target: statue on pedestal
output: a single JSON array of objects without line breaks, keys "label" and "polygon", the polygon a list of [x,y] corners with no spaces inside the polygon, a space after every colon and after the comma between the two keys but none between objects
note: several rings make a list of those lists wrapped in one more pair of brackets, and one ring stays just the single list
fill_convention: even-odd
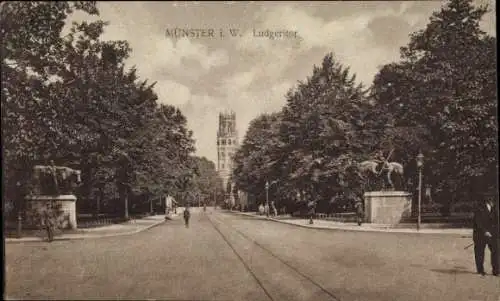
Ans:
[{"label": "statue on pedestal", "polygon": [[[389,161],[393,151],[392,149],[386,158],[379,152],[369,160],[364,161],[358,164],[358,169],[359,175],[368,186],[364,189],[365,191],[363,195],[364,203],[363,217],[361,219],[361,208],[358,207],[359,212],[358,225],[363,221],[370,223],[389,224],[397,224],[402,222],[403,218],[411,215],[411,194],[403,190],[403,180],[404,169],[402,164]],[[375,187],[369,182],[372,178],[379,185],[379,180],[382,180],[382,187]],[[397,179],[397,186],[393,181]],[[382,175],[385,171],[386,175]]]},{"label": "statue on pedestal", "polygon": [[81,172],[78,170],[63,166],[55,166],[54,161],[50,161],[50,165],[35,165],[33,169],[33,177],[34,181],[33,186],[33,194],[38,195],[51,195],[72,194],[72,191],[75,184],[81,184]]},{"label": "statue on pedestal", "polygon": [[[404,172],[403,165],[397,162],[389,162],[389,159],[392,154],[393,150],[392,149],[386,159],[380,151],[376,153],[373,159],[367,160],[359,163],[358,168],[362,175],[368,174],[372,176],[379,177],[382,173],[382,172],[386,171],[386,176],[385,180],[388,182],[383,185],[385,188],[387,183],[393,191],[395,188],[392,178],[393,173],[403,178]],[[381,164],[380,168],[377,167]]]},{"label": "statue on pedestal", "polygon": [[49,165],[35,165],[33,169],[30,194],[25,198],[26,202],[26,224],[30,227],[44,225],[43,220],[47,218],[45,213],[50,212],[52,222],[59,227],[64,228],[68,227],[73,229],[77,229],[76,212],[76,197],[73,193],[76,186],[81,183],[81,171],[64,166],[56,166],[52,160]]}]

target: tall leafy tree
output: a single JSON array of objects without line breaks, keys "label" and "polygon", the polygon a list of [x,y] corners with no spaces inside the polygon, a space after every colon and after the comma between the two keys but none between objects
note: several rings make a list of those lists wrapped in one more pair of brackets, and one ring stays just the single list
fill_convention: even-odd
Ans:
[{"label": "tall leafy tree", "polygon": [[326,201],[333,193],[357,186],[347,180],[354,180],[355,164],[363,156],[367,149],[360,133],[364,127],[365,109],[369,104],[366,97],[366,92],[361,84],[356,84],[355,75],[350,75],[349,69],[335,60],[332,54],[328,54],[324,59],[320,67],[314,66],[313,75],[304,82],[300,82],[295,91],[291,91],[288,95],[281,130],[281,137],[289,154],[287,162],[283,165],[289,173],[289,183],[305,191],[316,200]]},{"label": "tall leafy tree", "polygon": [[68,15],[78,9],[92,15],[98,14],[95,2],[18,2],[2,2],[0,9],[0,29],[2,41],[1,49],[2,65],[2,124],[3,164],[5,197],[19,199],[26,191],[21,190],[29,176],[29,169],[33,162],[42,159],[50,149],[57,149],[58,142],[62,137],[54,134],[56,125],[52,122],[57,113],[55,107],[52,103],[49,79],[56,75],[61,65],[60,55],[63,45],[61,34]]},{"label": "tall leafy tree", "polygon": [[305,82],[299,82],[298,86],[287,94],[287,104],[280,113],[260,116],[252,121],[241,148],[236,155],[236,168],[234,173],[238,186],[263,198],[265,183],[279,178],[279,184],[269,189],[275,200],[278,194],[282,196],[281,202],[294,200],[297,193],[325,204],[332,196],[341,191],[351,190],[359,194],[360,181],[355,164],[365,157],[377,140],[376,136],[366,129],[375,122],[369,122],[374,116],[366,113],[372,106],[366,96],[366,92],[362,85],[356,84],[355,76],[350,74],[349,70],[336,61],[332,54],[327,54],[320,67],[314,66],[313,73]]},{"label": "tall leafy tree", "polygon": [[271,182],[281,177],[279,167],[283,153],[280,148],[282,144],[279,136],[279,132],[281,124],[281,113],[274,114],[264,114],[256,118],[251,122],[242,144],[235,155],[235,168],[233,172],[233,180],[238,188],[244,191],[250,192],[256,196],[262,198],[264,197],[265,182]]},{"label": "tall leafy tree", "polygon": [[191,167],[186,165],[190,154],[194,150],[192,134],[186,127],[186,119],[178,109],[170,106],[158,106],[154,85],[148,85],[146,81],[139,81],[135,68],[126,71],[125,62],[131,50],[126,41],[102,41],[101,36],[107,24],[102,21],[73,23],[68,34],[62,36],[62,30],[69,14],[76,10],[82,10],[90,14],[99,14],[94,2],[2,2],[2,71],[6,75],[2,83],[2,136],[4,144],[5,185],[9,191],[19,191],[23,179],[27,179],[33,164],[53,158],[58,163],[82,168],[84,184],[80,193],[83,200],[95,198],[112,200],[118,191],[128,216],[128,195],[144,193],[156,194],[175,189],[183,173],[189,173]]},{"label": "tall leafy tree", "polygon": [[489,9],[485,6],[475,7],[470,0],[452,0],[432,15],[426,28],[411,35],[409,44],[401,49],[401,62],[385,65],[377,75],[374,82],[374,94],[379,106],[391,113],[396,126],[405,126],[421,128],[420,134],[412,142],[407,144],[407,153],[413,157],[420,148],[426,155],[426,178],[438,191],[442,191],[441,200],[462,199],[473,199],[475,192],[495,189],[498,166],[497,157],[497,135],[498,129],[496,117],[497,104],[496,93],[496,38],[489,36],[480,30],[479,21]]},{"label": "tall leafy tree", "polygon": [[190,189],[196,196],[201,203],[210,203],[217,200],[217,195],[223,195],[223,189],[222,180],[218,174],[215,167],[215,163],[209,160],[204,157],[193,157],[194,161],[194,166],[195,170],[192,185]]},{"label": "tall leafy tree", "polygon": [[138,176],[135,184],[135,188],[140,191],[144,191],[156,196],[164,194],[175,194],[179,191],[177,184],[186,173],[192,174],[191,158],[189,156],[194,150],[193,146],[194,142],[191,137],[192,133],[186,129],[186,120],[179,110],[171,106],[161,105],[155,109],[154,115],[150,120],[147,126],[136,132],[133,141],[137,148],[141,153],[140,160],[137,169]]}]

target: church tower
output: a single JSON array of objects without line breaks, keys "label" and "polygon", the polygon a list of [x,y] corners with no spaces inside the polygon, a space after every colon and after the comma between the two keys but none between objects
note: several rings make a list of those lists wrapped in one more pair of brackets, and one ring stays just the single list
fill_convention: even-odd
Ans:
[{"label": "church tower", "polygon": [[[231,176],[233,165],[233,157],[238,147],[238,137],[236,127],[236,121],[235,112],[231,111],[229,112],[223,112],[219,113],[219,125],[217,133],[217,149],[218,151],[217,170],[223,181],[223,186],[225,190]],[[230,193],[227,190],[226,193]]]}]

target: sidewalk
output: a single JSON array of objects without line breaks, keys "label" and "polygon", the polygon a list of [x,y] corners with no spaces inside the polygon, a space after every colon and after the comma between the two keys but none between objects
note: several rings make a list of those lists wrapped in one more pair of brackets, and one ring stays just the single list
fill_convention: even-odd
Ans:
[{"label": "sidewalk", "polygon": [[[365,223],[359,226],[355,223],[346,223],[331,221],[319,220],[315,219],[313,225],[309,224],[309,219],[283,219],[261,216],[254,212],[249,212],[227,211],[228,212],[234,213],[277,222],[303,227],[307,228],[340,230],[349,231],[375,232],[398,233],[430,234],[438,234],[455,235],[465,237],[472,237],[472,229],[468,228],[426,228],[425,224],[421,226],[421,229],[417,231],[416,226],[411,228],[409,227],[405,227],[401,224],[394,226],[395,225],[377,224]],[[408,226],[412,226],[409,223]]]},{"label": "sidewalk", "polygon": [[[110,237],[135,234],[159,225],[167,221],[164,215],[156,215],[152,216],[148,216],[140,219],[135,219],[119,224],[113,224],[100,227],[83,229],[77,229],[77,233],[71,233],[61,234],[54,237],[54,241],[61,240],[69,240],[86,239]],[[28,237],[16,238],[4,238],[5,243],[37,242],[46,240],[46,237],[34,237],[26,236]],[[176,219],[179,214],[175,215],[169,215],[171,219]]]}]

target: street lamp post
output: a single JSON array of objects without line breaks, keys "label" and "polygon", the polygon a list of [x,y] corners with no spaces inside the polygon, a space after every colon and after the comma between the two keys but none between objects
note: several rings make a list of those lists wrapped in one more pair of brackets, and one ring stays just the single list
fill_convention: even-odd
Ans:
[{"label": "street lamp post", "polygon": [[17,238],[21,238],[22,236],[22,215],[21,211],[18,212],[17,221]]},{"label": "street lamp post", "polygon": [[267,208],[266,212],[266,216],[269,217],[269,202],[268,193],[269,187],[269,183],[267,180],[265,185],[266,195],[266,208]]},{"label": "street lamp post", "polygon": [[422,190],[422,170],[424,157],[422,153],[418,153],[416,160],[417,166],[419,172],[418,191],[418,204],[417,223],[417,231],[420,230],[421,222],[421,210]]},{"label": "street lamp post", "polygon": [[318,194],[317,187],[318,189],[317,184],[319,180],[319,176],[320,170],[318,167],[315,167],[313,171],[312,180],[313,186],[312,197],[315,198],[310,201],[311,207],[309,208],[310,212],[310,217],[309,224],[313,224],[314,223],[313,219],[313,215],[315,215],[315,211],[317,192]]},{"label": "street lamp post", "polygon": [[[268,192],[271,185],[278,183],[278,180],[276,180],[269,183],[267,180],[265,185],[266,195],[266,204],[268,209],[267,210],[267,217],[269,217],[269,210],[270,212],[269,203],[269,197]],[[276,206],[276,202],[274,205]]]},{"label": "street lamp post", "polygon": [[[17,216],[17,237],[20,238],[22,237],[22,212],[24,208],[24,202],[22,206],[19,206],[19,202],[18,201]],[[16,185],[19,191],[21,184],[20,182],[17,182]]]}]

